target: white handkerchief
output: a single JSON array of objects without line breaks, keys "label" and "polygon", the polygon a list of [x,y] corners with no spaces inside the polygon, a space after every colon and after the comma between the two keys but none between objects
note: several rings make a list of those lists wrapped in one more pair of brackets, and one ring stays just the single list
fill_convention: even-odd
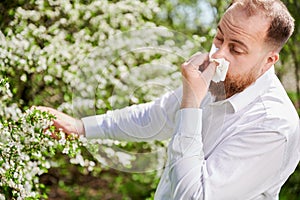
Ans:
[{"label": "white handkerchief", "polygon": [[212,79],[212,81],[216,82],[217,83],[221,81],[224,81],[226,77],[227,72],[229,67],[230,62],[226,60],[223,58],[215,59],[211,58],[212,54],[214,54],[218,49],[213,43],[209,54],[210,62],[217,62],[219,64],[216,68],[216,71]]}]

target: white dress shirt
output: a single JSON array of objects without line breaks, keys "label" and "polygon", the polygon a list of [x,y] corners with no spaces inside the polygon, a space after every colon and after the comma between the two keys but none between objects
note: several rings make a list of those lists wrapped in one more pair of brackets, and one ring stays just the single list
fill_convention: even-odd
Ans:
[{"label": "white dress shirt", "polygon": [[131,141],[143,141],[171,139],[168,148],[168,159],[155,195],[156,200],[188,199],[223,200],[278,200],[280,188],[295,169],[299,161],[300,155],[300,142],[299,118],[292,103],[274,72],[274,68],[271,68],[254,83],[242,92],[222,101],[212,102],[208,94],[199,109],[179,109],[183,90],[180,88],[163,96],[155,101],[146,104],[136,105],[119,110],[111,111],[103,115],[87,117],[82,119],[85,129],[87,138],[107,138]]}]

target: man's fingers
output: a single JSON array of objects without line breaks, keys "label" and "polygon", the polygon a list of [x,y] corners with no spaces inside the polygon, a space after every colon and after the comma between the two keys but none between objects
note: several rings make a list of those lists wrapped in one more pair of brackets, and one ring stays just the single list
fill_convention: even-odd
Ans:
[{"label": "man's fingers", "polygon": [[59,115],[63,114],[58,111],[52,108],[43,106],[39,106],[35,107],[35,108],[43,112],[48,112],[56,117],[57,118],[52,120],[53,122],[54,127],[55,125],[56,131],[60,131],[58,130],[63,128],[61,124],[60,125],[59,121],[61,118],[61,116]]},{"label": "man's fingers", "polygon": [[217,63],[213,62],[210,62],[206,69],[202,72],[202,75],[205,80],[207,84],[209,84],[213,77],[216,71]]},{"label": "man's fingers", "polygon": [[195,57],[196,57],[202,54],[201,52],[196,52],[198,53],[193,54],[189,59],[185,61],[185,63],[189,63],[195,59]]},{"label": "man's fingers", "polygon": [[68,135],[72,135],[75,134],[76,136],[76,137],[80,135],[85,135],[85,132],[82,121],[78,119],[72,117],[62,112],[61,112],[49,107],[39,106],[35,108],[37,109],[44,112],[48,112],[56,117],[56,118],[52,120],[53,122],[53,124],[57,132],[62,131]]},{"label": "man's fingers", "polygon": [[[198,76],[199,73],[200,73],[202,77],[205,81],[208,86],[210,82],[215,73],[217,65],[217,63],[213,62],[209,62],[209,56],[206,52],[206,55],[199,52],[195,54],[192,57],[182,65],[182,71],[184,76],[186,76],[188,74],[193,76]],[[197,73],[194,73],[195,70],[201,72]]]},{"label": "man's fingers", "polygon": [[200,52],[199,52],[195,54],[194,54],[190,59],[183,64],[187,65],[189,67],[191,67],[198,70],[199,66],[203,64],[204,62],[208,60],[208,54],[204,54]]},{"label": "man's fingers", "polygon": [[33,108],[37,108],[35,109],[39,110],[43,112],[48,112],[56,116],[55,114],[57,114],[57,111],[54,109],[49,107],[41,106],[37,106]]},{"label": "man's fingers", "polygon": [[[39,106],[35,108],[37,109],[44,112],[48,112],[56,117],[56,120],[61,120],[65,119],[70,118],[67,114],[61,112],[49,107]],[[54,121],[55,123],[55,120]]]}]

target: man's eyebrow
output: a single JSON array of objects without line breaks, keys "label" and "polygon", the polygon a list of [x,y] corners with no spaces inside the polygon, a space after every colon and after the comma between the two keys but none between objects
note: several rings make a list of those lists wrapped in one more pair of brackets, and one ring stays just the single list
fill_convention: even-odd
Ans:
[{"label": "man's eyebrow", "polygon": [[[248,46],[241,41],[236,39],[232,39],[230,40],[241,45],[247,50],[248,50]],[[222,30],[219,24],[217,27],[217,29],[222,33],[220,34],[224,35]]]},{"label": "man's eyebrow", "polygon": [[232,41],[239,44],[245,48],[247,50],[248,50],[248,46],[241,41],[235,39],[231,39],[231,41]]}]

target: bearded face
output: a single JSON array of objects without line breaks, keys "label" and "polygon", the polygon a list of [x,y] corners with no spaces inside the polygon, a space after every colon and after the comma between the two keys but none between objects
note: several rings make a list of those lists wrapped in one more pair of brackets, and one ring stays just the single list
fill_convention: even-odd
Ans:
[{"label": "bearded face", "polygon": [[251,70],[248,75],[232,75],[228,73],[225,80],[221,82],[216,83],[212,81],[210,84],[209,89],[212,95],[216,97],[216,101],[218,101],[223,100],[243,91],[246,88],[252,84],[257,78],[257,73],[255,70]]},{"label": "bearded face", "polygon": [[[229,8],[218,24],[216,36],[214,37],[213,44],[219,49],[211,55],[211,58],[216,59],[223,58],[230,63],[225,81],[219,83],[211,82],[209,89],[212,95],[216,97],[216,100],[220,100],[228,98],[236,94],[241,92],[250,85],[273,65],[278,61],[279,55],[270,45],[265,42],[265,38],[271,21],[258,13],[250,17],[241,8],[232,6],[234,7]],[[204,70],[200,68],[201,71]]]}]

